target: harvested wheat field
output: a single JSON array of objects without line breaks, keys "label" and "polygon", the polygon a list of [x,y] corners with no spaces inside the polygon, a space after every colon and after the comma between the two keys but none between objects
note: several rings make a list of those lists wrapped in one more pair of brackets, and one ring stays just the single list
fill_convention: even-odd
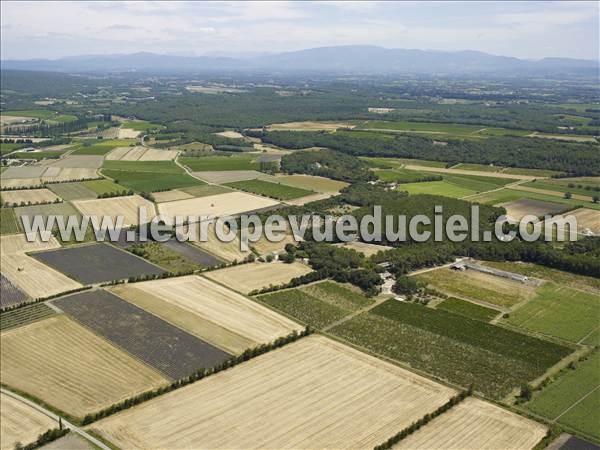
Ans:
[{"label": "harvested wheat field", "polygon": [[118,131],[117,138],[119,139],[123,139],[136,138],[140,135],[141,131],[133,130],[135,129],[125,128],[119,128]]},{"label": "harvested wheat field", "polygon": [[172,201],[183,200],[187,199],[194,198],[194,196],[180,190],[174,189],[176,190],[172,190],[160,192],[156,192],[152,194],[154,198],[156,203],[167,202]]},{"label": "harvested wheat field", "polygon": [[60,199],[57,195],[48,189],[42,188],[44,189],[30,189],[24,190],[4,191],[0,194],[2,199],[3,204],[9,203],[11,205],[19,205],[22,203],[28,204],[43,203],[50,203]]},{"label": "harvested wheat field", "polygon": [[120,160],[125,161],[136,161],[146,152],[146,148],[142,146],[135,146],[133,147],[129,147],[129,151],[123,155],[120,159]]},{"label": "harvested wheat field", "polygon": [[159,213],[174,218],[175,215],[194,215],[198,216],[203,215],[212,215],[216,217],[231,215],[272,207],[280,204],[273,200],[240,192],[231,192],[222,194],[190,199],[162,203],[158,205]]},{"label": "harvested wheat field", "polygon": [[565,215],[572,215],[576,217],[578,226],[578,231],[583,232],[586,230],[592,231],[591,232],[596,235],[600,234],[600,211],[586,208],[579,208],[575,210],[569,212]]},{"label": "harvested wheat field", "polygon": [[285,204],[300,206],[312,202],[327,199],[333,195],[330,193],[316,193],[318,194],[313,194],[298,198],[289,200],[286,200]]},{"label": "harvested wheat field", "polygon": [[27,255],[26,252],[30,252],[60,248],[58,241],[52,236],[46,244],[38,238],[33,242],[27,242],[24,235],[8,235],[0,237],[0,261],[3,275],[13,284],[33,298],[45,297],[81,287],[79,283]]},{"label": "harvested wheat field", "polygon": [[303,329],[300,325],[224,287],[198,276],[188,276],[169,279],[157,280],[115,287],[110,290],[122,298],[197,336],[203,340],[228,352],[238,354],[251,347],[270,342],[280,337]]},{"label": "harvested wheat field", "polygon": [[60,182],[95,179],[98,178],[97,169],[93,168],[70,168],[68,167],[64,168],[52,166],[47,168],[42,178],[42,181],[47,182]]},{"label": "harvested wheat field", "polygon": [[115,222],[118,215],[124,215],[123,227],[127,227],[131,225],[139,225],[138,208],[145,205],[147,212],[148,223],[155,215],[155,211],[154,204],[138,195],[126,196],[102,199],[84,200],[79,200],[73,201],[73,205],[84,215],[94,216],[98,216],[101,223],[101,216],[106,215],[112,217]]},{"label": "harvested wheat field", "polygon": [[42,413],[20,401],[4,393],[0,393],[0,450],[11,450],[15,448],[15,444],[19,442],[24,445],[32,443],[37,439],[38,435],[52,428],[57,428],[58,423]]},{"label": "harvested wheat field", "polygon": [[533,215],[538,217],[547,214],[564,210],[566,206],[563,204],[524,198],[522,199],[513,201],[496,205],[496,206],[503,207],[506,209],[508,215],[512,216],[515,220],[520,221],[525,215]]},{"label": "harvested wheat field", "polygon": [[283,184],[319,192],[330,193],[337,193],[343,188],[348,186],[348,183],[323,177],[300,174],[295,174],[293,175],[285,175],[277,177],[277,181]]},{"label": "harvested wheat field", "polygon": [[167,161],[174,160],[178,153],[178,151],[172,150],[162,150],[147,148],[146,152],[138,159],[141,161]]},{"label": "harvested wheat field", "polygon": [[358,241],[354,241],[354,242],[335,244],[334,245],[349,249],[351,249],[363,254],[367,257],[374,255],[380,251],[384,251],[392,249],[392,247],[373,244]]},{"label": "harvested wheat field", "polygon": [[32,324],[9,330],[1,334],[0,341],[2,346],[0,375],[2,383],[33,395],[53,406],[72,415],[80,417],[139,393],[159,386],[168,381],[158,373],[102,339],[62,314]]},{"label": "harvested wheat field", "polygon": [[426,449],[430,450],[439,449],[487,449],[520,450],[531,449],[545,436],[547,428],[543,425],[491,404],[475,398],[468,398],[461,403],[409,436],[393,447],[397,449]]},{"label": "harvested wheat field", "polygon": [[268,125],[267,129],[270,131],[334,131],[340,128],[353,128],[356,126],[349,123],[345,123],[341,122],[337,123],[333,122],[319,122],[305,121],[303,122],[292,122]]},{"label": "harvested wheat field", "polygon": [[121,448],[292,448],[297,449],[320,448],[372,448],[414,421],[445,403],[455,392],[451,389],[321,336],[311,336],[216,375],[96,423],[91,428]]},{"label": "harvested wheat field", "polygon": [[129,147],[125,146],[127,147],[116,147],[105,156],[105,160],[109,161],[114,160],[121,160],[132,148],[133,147]]},{"label": "harvested wheat field", "polygon": [[206,242],[196,241],[191,243],[207,252],[227,262],[233,262],[234,260],[241,261],[251,252],[249,251],[245,252],[240,249],[240,243],[239,236],[230,242],[221,242],[216,235],[214,222],[211,223],[197,224],[198,228],[205,225],[207,226],[207,233],[206,231],[207,238]]},{"label": "harvested wheat field", "polygon": [[27,188],[39,186],[43,185],[39,178],[4,178],[4,173],[0,179],[0,187],[3,189]]},{"label": "harvested wheat field", "polygon": [[223,284],[235,290],[246,294],[254,290],[263,288],[272,285],[279,285],[287,283],[293,278],[304,275],[313,271],[310,267],[301,263],[297,263],[287,264],[278,262],[276,263],[252,263],[235,266],[206,273],[206,277]]}]

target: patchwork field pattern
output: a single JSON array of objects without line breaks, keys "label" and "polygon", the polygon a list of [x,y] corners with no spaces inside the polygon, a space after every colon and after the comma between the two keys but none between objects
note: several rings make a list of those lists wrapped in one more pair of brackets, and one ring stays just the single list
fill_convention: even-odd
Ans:
[{"label": "patchwork field pattern", "polygon": [[300,325],[224,287],[198,276],[188,276],[169,279],[157,280],[116,287],[111,290],[119,296],[206,341],[230,353],[238,354],[251,347],[270,342],[280,337],[303,329]]},{"label": "patchwork field pattern", "polygon": [[5,450],[13,450],[18,442],[25,445],[35,442],[39,435],[52,428],[56,428],[58,424],[47,416],[22,402],[4,393],[0,393],[0,449]]},{"label": "patchwork field pattern", "polygon": [[533,398],[526,406],[530,411],[556,421],[560,424],[564,424],[593,438],[600,441],[600,431],[597,425],[600,420],[600,381],[598,375],[600,368],[600,352],[595,351],[587,360],[579,364],[576,370],[569,370],[562,376],[539,392],[535,393]]},{"label": "patchwork field pattern", "polygon": [[148,217],[147,218],[149,223],[155,215],[154,204],[138,195],[102,199],[86,200],[78,200],[73,202],[74,205],[83,215],[98,216],[101,224],[101,219],[103,215],[111,216],[116,222],[116,216],[120,215],[124,218],[122,226],[127,227],[131,225],[139,225],[138,208],[142,206],[146,207]]},{"label": "patchwork field pattern", "polygon": [[221,373],[138,406],[94,424],[92,429],[122,448],[360,448],[373,447],[444,403],[454,394],[453,390],[321,336],[311,336]]},{"label": "patchwork field pattern", "polygon": [[211,367],[224,360],[229,358],[229,354],[189,334],[136,306],[121,299],[108,291],[98,290],[76,294],[53,301],[55,305],[79,322],[160,372],[171,379],[178,379],[191,374],[201,368]]},{"label": "patchwork field pattern", "polygon": [[47,189],[29,189],[27,190],[23,190],[5,191],[1,193],[1,199],[3,204],[7,203],[12,206],[17,206],[22,203],[26,204],[33,203],[31,204],[40,203],[51,203],[59,200],[59,197],[51,191]]},{"label": "patchwork field pattern", "polygon": [[474,384],[475,390],[493,398],[502,398],[513,389],[542,375],[547,369],[572,352],[570,348],[524,335],[477,320],[412,303],[405,303],[389,299],[382,304],[331,329],[330,332],[376,353],[408,364],[415,368],[464,387]]},{"label": "patchwork field pattern", "polygon": [[194,215],[198,216],[203,215],[212,215],[216,217],[239,214],[244,212],[248,212],[276,206],[279,203],[273,200],[251,195],[241,192],[226,193],[190,199],[162,203],[158,205],[158,212],[167,216],[173,218],[177,215]]},{"label": "patchwork field pattern", "polygon": [[1,258],[0,258],[3,275],[10,280],[12,284],[33,298],[45,297],[81,287],[79,283],[33,258],[25,253],[60,248],[59,243],[52,237],[46,244],[39,239],[33,242],[27,242],[24,235],[10,235],[0,237]]},{"label": "patchwork field pattern", "polygon": [[37,252],[34,257],[45,264],[84,284],[91,284],[123,279],[145,275],[157,275],[165,272],[160,268],[151,264],[140,258],[105,243],[97,243],[89,245],[84,245],[41,252]]},{"label": "patchwork field pattern", "polygon": [[246,294],[254,290],[263,288],[273,284],[275,286],[287,283],[293,278],[309,273],[313,270],[306,265],[299,263],[293,263],[289,264],[281,263],[250,263],[230,267],[206,273],[206,276],[211,279],[227,286],[239,292]]},{"label": "patchwork field pattern", "polygon": [[2,346],[0,371],[2,382],[10,386],[33,395],[59,409],[72,415],[81,417],[116,402],[166,383],[168,381],[156,372],[63,315],[59,315],[25,326],[2,332],[0,339]]},{"label": "patchwork field pattern", "polygon": [[451,449],[493,449],[516,450],[532,449],[545,435],[547,430],[545,426],[489,403],[471,397],[466,399],[449,411],[436,418],[425,426],[395,445],[394,449],[434,450]]}]

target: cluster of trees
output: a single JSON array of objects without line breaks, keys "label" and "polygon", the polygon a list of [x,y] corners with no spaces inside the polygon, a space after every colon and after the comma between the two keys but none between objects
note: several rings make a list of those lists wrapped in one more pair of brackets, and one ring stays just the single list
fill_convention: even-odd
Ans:
[{"label": "cluster of trees", "polygon": [[338,151],[328,150],[320,151],[307,151],[295,152],[284,156],[281,161],[281,171],[288,173],[301,173],[326,177],[338,180],[351,182],[375,180],[376,176],[369,170],[369,165],[355,157]]},{"label": "cluster of trees", "polygon": [[25,445],[19,442],[15,443],[15,450],[32,450],[40,448],[47,444],[60,438],[66,435],[70,430],[67,428],[56,428],[48,430],[42,434],[40,434],[35,442]]},{"label": "cluster of trees", "polygon": [[162,387],[149,391],[127,399],[103,409],[93,414],[88,414],[81,420],[81,425],[87,425],[91,423],[154,398],[185,386],[230,368],[273,350],[280,348],[312,333],[311,329],[308,327],[299,333],[294,331],[286,336],[280,337],[270,343],[247,349],[239,355],[233,356],[211,368],[202,368],[186,377],[182,378]]},{"label": "cluster of trees", "polygon": [[386,450],[391,449],[398,443],[427,424],[432,420],[441,415],[460,403],[468,397],[472,395],[473,387],[471,386],[467,391],[463,391],[452,397],[445,403],[432,412],[427,414],[398,433],[393,436],[383,443],[374,447],[375,450]]},{"label": "cluster of trees", "polygon": [[425,137],[399,134],[393,135],[377,133],[366,133],[358,131],[346,131],[333,133],[311,132],[275,131],[256,133],[264,142],[291,149],[298,149],[312,147],[324,147],[357,156],[398,157],[433,160],[451,163],[474,163],[555,170],[577,175],[600,175],[600,153],[598,144],[565,142],[554,140],[507,136],[490,138],[483,140],[449,140],[445,146],[437,145],[435,140]]},{"label": "cluster of trees", "polygon": [[102,193],[97,195],[97,198],[101,199],[104,198],[111,198],[116,197],[133,195],[134,191],[130,189],[125,191],[125,189],[120,191],[115,191]]}]

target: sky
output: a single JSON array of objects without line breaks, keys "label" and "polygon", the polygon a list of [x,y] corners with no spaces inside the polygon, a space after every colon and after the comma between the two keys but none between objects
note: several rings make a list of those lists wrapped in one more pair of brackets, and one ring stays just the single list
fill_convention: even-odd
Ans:
[{"label": "sky", "polygon": [[547,57],[565,57],[599,59],[599,40],[600,2],[537,2],[533,1],[477,2],[363,2],[357,1],[289,2],[281,1],[259,2],[97,2],[20,1],[2,0],[0,4],[1,30],[1,59],[57,58],[79,55],[151,52],[164,54],[246,56],[258,53],[275,53],[315,47],[343,45],[376,45],[388,48],[432,49],[446,51],[477,50],[493,54],[532,59]]}]

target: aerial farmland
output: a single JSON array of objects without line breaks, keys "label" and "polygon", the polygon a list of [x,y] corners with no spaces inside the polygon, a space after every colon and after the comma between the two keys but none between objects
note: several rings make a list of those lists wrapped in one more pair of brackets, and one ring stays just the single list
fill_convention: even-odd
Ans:
[{"label": "aerial farmland", "polygon": [[[2,58],[0,99],[0,450],[247,449],[600,450],[600,92],[597,81],[598,7],[590,2],[478,2],[460,3],[332,2],[241,3],[167,2],[94,5],[88,2],[9,2],[2,2]],[[569,216],[577,230],[561,239],[561,221]],[[544,233],[550,220],[557,228]]]}]

